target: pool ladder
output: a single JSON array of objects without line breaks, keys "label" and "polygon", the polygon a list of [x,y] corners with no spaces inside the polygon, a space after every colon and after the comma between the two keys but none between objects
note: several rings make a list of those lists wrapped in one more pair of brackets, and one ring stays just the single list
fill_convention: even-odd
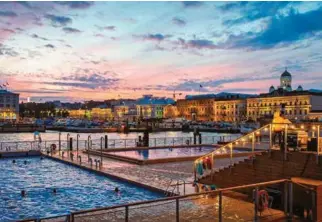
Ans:
[{"label": "pool ladder", "polygon": [[[186,180],[181,179],[174,181],[176,180],[171,179],[170,182],[167,187],[164,193],[168,196],[180,195],[180,185],[183,185],[183,195],[185,195],[186,188],[186,184],[188,184],[184,181]],[[181,182],[183,183],[180,183]],[[178,192],[175,192],[176,191]]]}]

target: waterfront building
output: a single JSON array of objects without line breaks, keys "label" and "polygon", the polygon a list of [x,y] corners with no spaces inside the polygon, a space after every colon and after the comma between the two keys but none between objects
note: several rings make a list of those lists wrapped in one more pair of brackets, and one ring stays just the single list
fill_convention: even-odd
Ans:
[{"label": "waterfront building", "polygon": [[[246,102],[245,98],[247,98],[254,95],[232,93],[221,93],[217,94],[212,94],[192,96],[187,96],[186,99],[178,100],[176,104],[177,110],[177,115],[173,117],[182,117],[188,120],[197,121],[225,121],[229,122],[236,121],[240,121],[245,118],[246,114]],[[170,114],[166,115],[169,119]]]},{"label": "waterfront building", "polygon": [[143,97],[137,100],[137,104],[136,107],[138,116],[145,119],[150,118],[163,118],[164,114],[164,107],[168,105],[174,104],[176,102],[172,99],[163,97],[154,97],[151,95],[143,95]]},{"label": "waterfront building", "polygon": [[210,95],[189,96],[186,97],[186,99],[177,100],[177,104],[176,102],[178,116],[174,116],[177,117],[182,117],[188,120],[197,121],[213,121],[214,117],[213,116],[213,107],[215,99],[215,95],[213,94],[208,94]]},{"label": "waterfront building", "polygon": [[90,110],[84,109],[76,109],[72,110],[69,110],[69,117],[79,119],[91,119],[91,114]]},{"label": "waterfront building", "polygon": [[113,113],[111,108],[103,107],[99,107],[97,108],[92,108],[91,113],[91,117],[92,119],[105,120],[109,120],[113,119]]},{"label": "waterfront building", "polygon": [[304,120],[320,118],[322,111],[322,92],[314,90],[303,90],[303,86],[298,86],[296,90],[292,90],[292,84],[291,86],[292,77],[290,73],[286,70],[281,74],[280,81],[280,85],[275,90],[274,86],[271,86],[268,93],[263,93],[256,97],[247,99],[247,115],[248,119],[257,120],[261,118],[271,118],[276,111],[280,111],[287,118],[291,120]]},{"label": "waterfront building", "polygon": [[175,118],[179,117],[179,113],[178,108],[176,104],[175,102],[175,104],[171,104],[164,106],[163,111],[163,118]]},{"label": "waterfront building", "polygon": [[133,101],[130,100],[126,101],[122,101],[122,103],[114,106],[113,109],[114,120],[123,121],[136,121],[137,117],[137,114],[136,101]]},{"label": "waterfront building", "polygon": [[213,117],[214,115],[214,121],[218,122],[222,121],[227,122],[239,122],[245,120],[246,120],[246,110],[247,108],[245,99],[240,99],[228,98],[226,99],[219,99],[215,101],[214,108]]},{"label": "waterfront building", "polygon": [[18,119],[19,119],[19,94],[11,92],[10,91],[1,89],[0,92],[0,121],[14,121]]}]

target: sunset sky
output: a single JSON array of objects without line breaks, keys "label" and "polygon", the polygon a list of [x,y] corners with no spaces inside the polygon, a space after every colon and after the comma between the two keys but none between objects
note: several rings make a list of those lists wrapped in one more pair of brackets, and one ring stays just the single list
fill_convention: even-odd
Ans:
[{"label": "sunset sky", "polygon": [[144,94],[152,94],[156,96],[172,96],[174,90],[182,95],[199,94],[199,86],[202,84],[201,93],[238,92],[243,93],[254,93],[267,92],[270,85],[279,85],[279,76],[286,68],[293,76],[293,89],[301,84],[304,89],[322,89],[322,3],[318,2],[0,2],[0,84],[9,83],[8,89],[20,93],[21,100],[31,97],[33,101],[48,101],[52,100],[71,101],[82,101],[91,99],[102,100],[112,98],[136,98]]}]

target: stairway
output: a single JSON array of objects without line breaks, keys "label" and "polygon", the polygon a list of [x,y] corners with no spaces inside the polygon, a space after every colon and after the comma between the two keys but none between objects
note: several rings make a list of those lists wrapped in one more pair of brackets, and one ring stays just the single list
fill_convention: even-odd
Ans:
[{"label": "stairway", "polygon": [[313,179],[322,180],[322,166],[316,163],[316,157],[313,153],[297,152],[292,152],[287,154],[287,160],[284,160],[284,153],[280,151],[270,151],[272,153],[264,152],[260,155],[256,155],[254,159],[245,159],[245,160],[235,164],[231,167],[226,167],[218,171],[199,180],[198,182],[206,184],[215,184],[220,187],[229,187],[275,180],[296,177],[305,177]]}]

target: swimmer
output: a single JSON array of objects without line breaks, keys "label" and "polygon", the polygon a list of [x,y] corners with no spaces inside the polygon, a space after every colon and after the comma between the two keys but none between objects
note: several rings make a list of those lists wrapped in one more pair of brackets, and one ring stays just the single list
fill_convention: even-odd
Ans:
[{"label": "swimmer", "polygon": [[27,163],[26,159],[24,162],[25,166]]},{"label": "swimmer", "polygon": [[57,192],[56,188],[53,189],[53,194],[56,194]]},{"label": "swimmer", "polygon": [[42,161],[44,159],[42,155],[40,158]]},{"label": "swimmer", "polygon": [[24,197],[26,196],[26,191],[24,190],[21,191],[21,196]]},{"label": "swimmer", "polygon": [[118,187],[117,186],[114,190],[115,193],[119,194],[120,192]]},{"label": "swimmer", "polygon": [[12,163],[15,164],[16,162],[16,160],[12,160]]}]

